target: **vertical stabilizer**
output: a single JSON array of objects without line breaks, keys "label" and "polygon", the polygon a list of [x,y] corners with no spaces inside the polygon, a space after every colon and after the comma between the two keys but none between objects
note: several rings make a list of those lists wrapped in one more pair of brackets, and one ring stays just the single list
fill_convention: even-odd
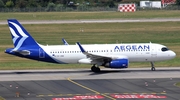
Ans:
[{"label": "vertical stabilizer", "polygon": [[8,23],[9,27],[12,37],[13,42],[15,49],[13,50],[17,50],[21,47],[32,46],[38,45],[37,43],[32,37],[25,29],[16,19],[8,19]]}]

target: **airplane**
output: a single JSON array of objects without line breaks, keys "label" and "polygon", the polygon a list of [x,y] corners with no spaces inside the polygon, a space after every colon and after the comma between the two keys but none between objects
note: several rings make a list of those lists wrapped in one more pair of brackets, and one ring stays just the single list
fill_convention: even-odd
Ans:
[{"label": "airplane", "polygon": [[154,43],[131,43],[109,44],[90,44],[82,45],[78,42],[74,45],[42,45],[37,42],[33,38],[25,29],[16,19],[9,19],[7,20],[12,37],[13,45],[14,43],[14,48],[9,48],[5,50],[5,53],[12,55],[30,59],[35,60],[46,62],[62,64],[71,64],[69,63],[76,64],[88,64],[92,65],[91,70],[91,71],[95,72],[99,72],[102,70],[98,67],[103,66],[107,68],[116,68],[114,69],[128,68],[129,62],[150,62],[151,64],[151,70],[155,72],[154,62],[159,61],[169,60],[175,58],[176,54],[176,53],[169,49],[165,46],[160,44]]},{"label": "airplane", "polygon": [[64,45],[69,45],[67,41],[63,38],[62,37],[62,41]]}]

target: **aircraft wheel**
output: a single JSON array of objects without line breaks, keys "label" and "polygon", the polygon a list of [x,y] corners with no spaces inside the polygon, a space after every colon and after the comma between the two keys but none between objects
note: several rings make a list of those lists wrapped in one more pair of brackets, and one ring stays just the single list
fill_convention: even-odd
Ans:
[{"label": "aircraft wheel", "polygon": [[91,71],[96,72],[100,72],[100,68],[93,65],[91,68]]},{"label": "aircraft wheel", "polygon": [[156,70],[154,66],[154,62],[151,62],[151,71],[155,71]]},{"label": "aircraft wheel", "polygon": [[94,65],[91,67],[91,71],[95,72],[96,68]]},{"label": "aircraft wheel", "polygon": [[100,68],[98,67],[96,67],[96,72],[100,72]]},{"label": "aircraft wheel", "polygon": [[155,67],[152,67],[151,70],[154,71],[156,70]]}]

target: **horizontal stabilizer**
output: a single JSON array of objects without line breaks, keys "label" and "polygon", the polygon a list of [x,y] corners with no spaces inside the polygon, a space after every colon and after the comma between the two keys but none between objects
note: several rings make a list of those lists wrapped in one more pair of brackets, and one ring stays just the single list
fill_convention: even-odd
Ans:
[{"label": "horizontal stabilizer", "polygon": [[25,56],[28,55],[30,55],[30,51],[26,50],[21,50],[23,51],[18,50],[14,51],[16,50],[12,51],[12,52],[21,54]]}]

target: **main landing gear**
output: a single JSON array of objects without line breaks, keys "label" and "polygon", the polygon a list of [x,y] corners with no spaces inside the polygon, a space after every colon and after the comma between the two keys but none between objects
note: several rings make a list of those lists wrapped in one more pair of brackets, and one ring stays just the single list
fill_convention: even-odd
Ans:
[{"label": "main landing gear", "polygon": [[100,68],[98,67],[94,64],[91,68],[91,71],[96,72],[100,72]]},{"label": "main landing gear", "polygon": [[151,71],[155,71],[156,70],[154,66],[154,62],[151,62]]}]

